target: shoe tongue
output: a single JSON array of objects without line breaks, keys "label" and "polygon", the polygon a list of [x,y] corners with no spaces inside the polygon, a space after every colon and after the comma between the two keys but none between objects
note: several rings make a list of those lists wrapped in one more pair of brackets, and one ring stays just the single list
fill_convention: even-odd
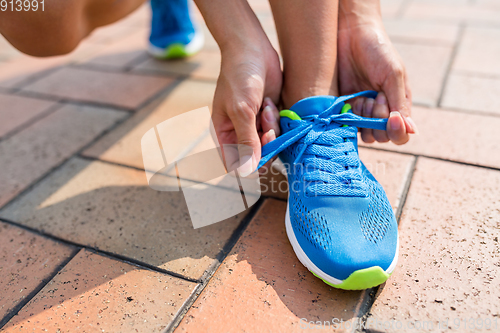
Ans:
[{"label": "shoe tongue", "polygon": [[[305,117],[319,114],[329,108],[335,101],[338,98],[334,96],[312,96],[314,97],[309,97],[301,100],[294,104],[289,110],[293,111],[302,118]],[[340,113],[340,109],[335,113]]]}]

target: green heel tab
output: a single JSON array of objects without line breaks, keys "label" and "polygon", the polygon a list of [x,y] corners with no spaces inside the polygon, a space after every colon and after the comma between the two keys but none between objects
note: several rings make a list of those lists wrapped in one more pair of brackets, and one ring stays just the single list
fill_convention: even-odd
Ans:
[{"label": "green heel tab", "polygon": [[292,120],[302,120],[300,116],[298,115],[293,111],[289,110],[283,110],[279,112],[281,118],[282,117],[286,117]]}]

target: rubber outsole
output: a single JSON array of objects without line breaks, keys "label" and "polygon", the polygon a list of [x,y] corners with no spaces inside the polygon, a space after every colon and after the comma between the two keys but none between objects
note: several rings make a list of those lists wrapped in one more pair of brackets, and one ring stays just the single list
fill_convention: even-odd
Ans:
[{"label": "rubber outsole", "polygon": [[193,39],[189,44],[185,45],[181,43],[171,43],[168,47],[164,48],[160,48],[151,44],[149,45],[148,50],[149,54],[158,59],[164,60],[181,59],[189,57],[199,52],[202,48],[204,44],[204,38],[203,33],[198,31]]},{"label": "rubber outsole", "polygon": [[395,256],[389,268],[385,271],[380,266],[375,266],[355,271],[349,275],[347,279],[343,280],[337,279],[325,273],[314,264],[305,253],[300,246],[295,236],[291,223],[289,213],[289,208],[287,203],[287,208],[285,222],[287,234],[293,249],[299,260],[311,273],[322,280],[327,284],[335,288],[346,290],[362,290],[374,287],[386,282],[392,273],[397,263],[398,258],[399,242]]}]

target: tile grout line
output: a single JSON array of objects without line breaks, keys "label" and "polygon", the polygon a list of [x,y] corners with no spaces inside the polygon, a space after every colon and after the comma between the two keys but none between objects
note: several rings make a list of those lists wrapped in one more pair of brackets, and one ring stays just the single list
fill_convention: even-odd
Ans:
[{"label": "tile grout line", "polygon": [[410,5],[413,1],[414,0],[405,0],[400,6],[395,16],[396,19],[403,19],[403,17],[406,11]]},{"label": "tile grout line", "polygon": [[12,89],[20,90],[24,87],[30,84],[35,83],[57,71],[64,67],[67,64],[59,64],[51,68],[43,69],[40,71],[29,75],[24,79],[23,79],[18,83],[14,85],[9,89]]},{"label": "tile grout line", "polygon": [[[141,168],[134,166],[124,164],[107,160],[92,156],[84,155],[78,155],[74,157],[89,161],[101,162],[105,164],[127,168],[142,172],[145,172],[145,170]],[[223,186],[208,184],[199,180],[187,178],[164,174],[163,177],[179,179],[199,184],[204,184],[211,187],[215,187],[226,190],[234,192],[240,194],[242,190]],[[267,195],[262,195],[262,197],[267,198],[272,198],[281,201],[287,201],[287,199],[284,199]]]},{"label": "tile grout line", "polygon": [[[79,157],[84,156],[83,152],[94,144],[99,140],[122,124],[127,120],[130,119],[135,112],[123,112],[127,115],[123,119],[119,120],[111,126],[105,129],[91,140],[85,145],[67,158],[62,161],[58,164],[49,169],[46,173],[42,175],[27,186],[24,190],[20,191],[17,195],[2,205],[0,207],[0,211],[6,207],[19,198],[31,190],[45,179],[49,177],[52,173],[58,170],[66,163],[70,160],[75,157]],[[163,88],[160,92],[154,96],[158,98],[164,93],[174,88],[178,85],[179,81],[175,81],[164,89]],[[146,108],[149,104],[153,103],[155,99],[152,99],[141,108]],[[120,110],[113,108],[108,108],[116,111],[120,111]],[[63,104],[66,102],[58,102]]]},{"label": "tile grout line", "polygon": [[466,23],[460,21],[459,25],[459,29],[456,41],[452,49],[451,56],[445,71],[445,75],[441,86],[438,99],[436,105],[441,108],[443,97],[444,99],[444,94],[452,69],[454,63],[460,47],[462,42],[465,31]]},{"label": "tile grout line", "polygon": [[253,205],[238,227],[233,233],[210,267],[204,273],[199,284],[198,285],[181,307],[173,319],[163,332],[164,333],[171,333],[175,331],[191,307],[201,294],[225,259],[237,243],[250,223],[260,210],[263,204],[266,199],[261,197],[254,206]]},{"label": "tile grout line", "polygon": [[395,216],[399,226],[403,209],[404,205],[405,206],[410,187],[416,169],[416,165],[418,160],[418,156],[415,156],[412,162],[408,167],[406,180],[404,184],[402,189],[401,194]]},{"label": "tile grout line", "polygon": [[464,76],[476,78],[490,79],[494,79],[496,80],[500,79],[500,74],[494,73],[490,73],[478,72],[467,70],[462,69],[460,70],[456,70],[455,69],[454,74]]},{"label": "tile grout line", "polygon": [[361,146],[359,147],[364,148],[372,150],[381,151],[400,154],[405,155],[426,158],[440,161],[447,162],[462,165],[481,168],[489,170],[498,171],[500,171],[500,167],[495,167],[476,164],[467,162],[459,161],[443,158],[427,155],[415,153],[400,151],[393,150],[375,147],[365,146]]},{"label": "tile grout line", "polygon": [[48,171],[36,179],[31,182],[26,188],[22,190],[15,196],[4,204],[0,206],[0,211],[11,204],[19,198],[27,193],[50,176],[54,172],[62,168],[68,161],[77,156],[86,149],[93,143],[95,143],[95,140],[98,140],[124,122],[131,117],[131,113],[129,115],[118,121],[115,124],[104,130],[92,140],[89,144],[85,145],[80,149],[63,160],[58,164],[49,169]]},{"label": "tile grout line", "polygon": [[10,131],[0,138],[0,142],[1,142],[10,138],[21,132],[27,128],[31,126],[59,110],[60,109],[64,106],[64,104],[56,102],[56,104],[55,104],[31,119],[19,125]]},{"label": "tile grout line", "polygon": [[134,266],[164,274],[181,279],[185,281],[196,283],[200,283],[202,281],[198,279],[193,279],[171,271],[164,269],[158,267],[132,258],[117,254],[97,248],[67,240],[24,225],[23,224],[0,217],[0,221],[23,229],[35,234],[72,247],[76,247],[80,249],[84,249],[90,252],[110,258],[114,260],[126,263]]},{"label": "tile grout line", "polygon": [[[366,324],[367,320],[370,315],[370,311],[373,305],[376,300],[376,296],[383,287],[377,286],[366,290],[365,290],[362,304],[358,312],[357,317],[360,318],[359,326],[356,326],[355,332],[358,333],[366,332]],[[400,224],[402,212],[407,200],[408,195],[412,181],[414,177],[417,161],[418,163],[418,156],[415,157],[408,171],[407,178],[402,192],[401,197],[396,214],[396,218],[398,225],[398,229]],[[386,281],[383,285],[385,286]]]},{"label": "tile grout line", "polygon": [[493,117],[498,118],[500,117],[500,113],[496,112],[486,111],[475,110],[475,111],[453,107],[451,107],[433,106],[429,104],[416,102],[412,102],[412,106],[415,106],[420,108],[431,109],[439,112],[441,111],[454,112],[458,113],[478,116],[487,117]]},{"label": "tile grout line", "polygon": [[[68,64],[68,67],[71,68],[103,73],[125,74],[141,76],[146,77],[159,77],[175,79],[184,79],[189,77],[189,74],[181,74],[173,72],[165,71],[160,71],[149,69],[136,69],[132,63],[129,67],[124,68],[120,68],[107,65],[99,65],[87,63],[81,63],[79,64]],[[216,79],[210,79],[210,81],[216,81]],[[139,64],[144,61],[137,63]]]},{"label": "tile grout line", "polygon": [[[182,81],[188,77],[177,77],[167,76],[169,77],[162,76],[162,78],[167,78],[172,80],[172,82],[161,89],[156,93],[146,99],[138,105],[134,107],[126,107],[110,103],[85,100],[73,98],[61,97],[47,93],[36,92],[19,88],[11,88],[7,89],[7,94],[24,97],[33,98],[55,102],[96,107],[111,108],[132,113],[142,109],[168,91],[174,88]],[[105,71],[97,69],[92,69],[87,67],[81,66],[68,65],[67,68],[85,69],[103,73],[110,72],[117,74],[131,74],[122,70]]]},{"label": "tile grout line", "polygon": [[76,247],[68,257],[58,265],[54,269],[50,275],[46,278],[40,281],[40,283],[20,302],[0,320],[0,330],[30,302],[46,285],[52,281],[57,274],[64,269],[69,262],[80,252],[80,248]]}]

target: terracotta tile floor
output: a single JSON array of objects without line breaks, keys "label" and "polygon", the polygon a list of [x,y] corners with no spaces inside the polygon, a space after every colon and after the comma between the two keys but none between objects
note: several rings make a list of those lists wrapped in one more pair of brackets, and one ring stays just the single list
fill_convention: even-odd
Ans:
[{"label": "terracotta tile floor", "polygon": [[[500,3],[493,0],[382,0],[382,10],[389,35],[406,63],[413,87],[414,117],[422,132],[403,147],[390,144],[361,145],[360,157],[384,187],[400,222],[400,255],[398,268],[386,284],[366,291],[348,292],[333,289],[309,273],[294,256],[284,229],[287,189],[276,185],[285,180],[280,173],[269,174],[262,184],[263,195],[255,206],[220,223],[194,230],[191,225],[185,193],[179,192],[179,184],[190,184],[194,179],[176,179],[176,168],[170,168],[162,180],[167,191],[159,192],[147,187],[141,151],[141,136],[161,122],[191,110],[211,105],[221,58],[214,39],[208,36],[204,51],[191,59],[166,63],[150,59],[145,53],[149,14],[146,6],[118,23],[97,30],[70,55],[41,59],[24,56],[0,37],[0,330],[7,332],[30,331],[137,332],[285,332],[312,329],[347,332],[446,331],[467,332],[479,329],[500,332],[500,129]],[[180,148],[171,153],[184,158],[214,146],[202,120],[170,130],[169,134],[177,133]],[[266,0],[250,0],[252,6],[274,45],[278,45],[269,6]]]}]

